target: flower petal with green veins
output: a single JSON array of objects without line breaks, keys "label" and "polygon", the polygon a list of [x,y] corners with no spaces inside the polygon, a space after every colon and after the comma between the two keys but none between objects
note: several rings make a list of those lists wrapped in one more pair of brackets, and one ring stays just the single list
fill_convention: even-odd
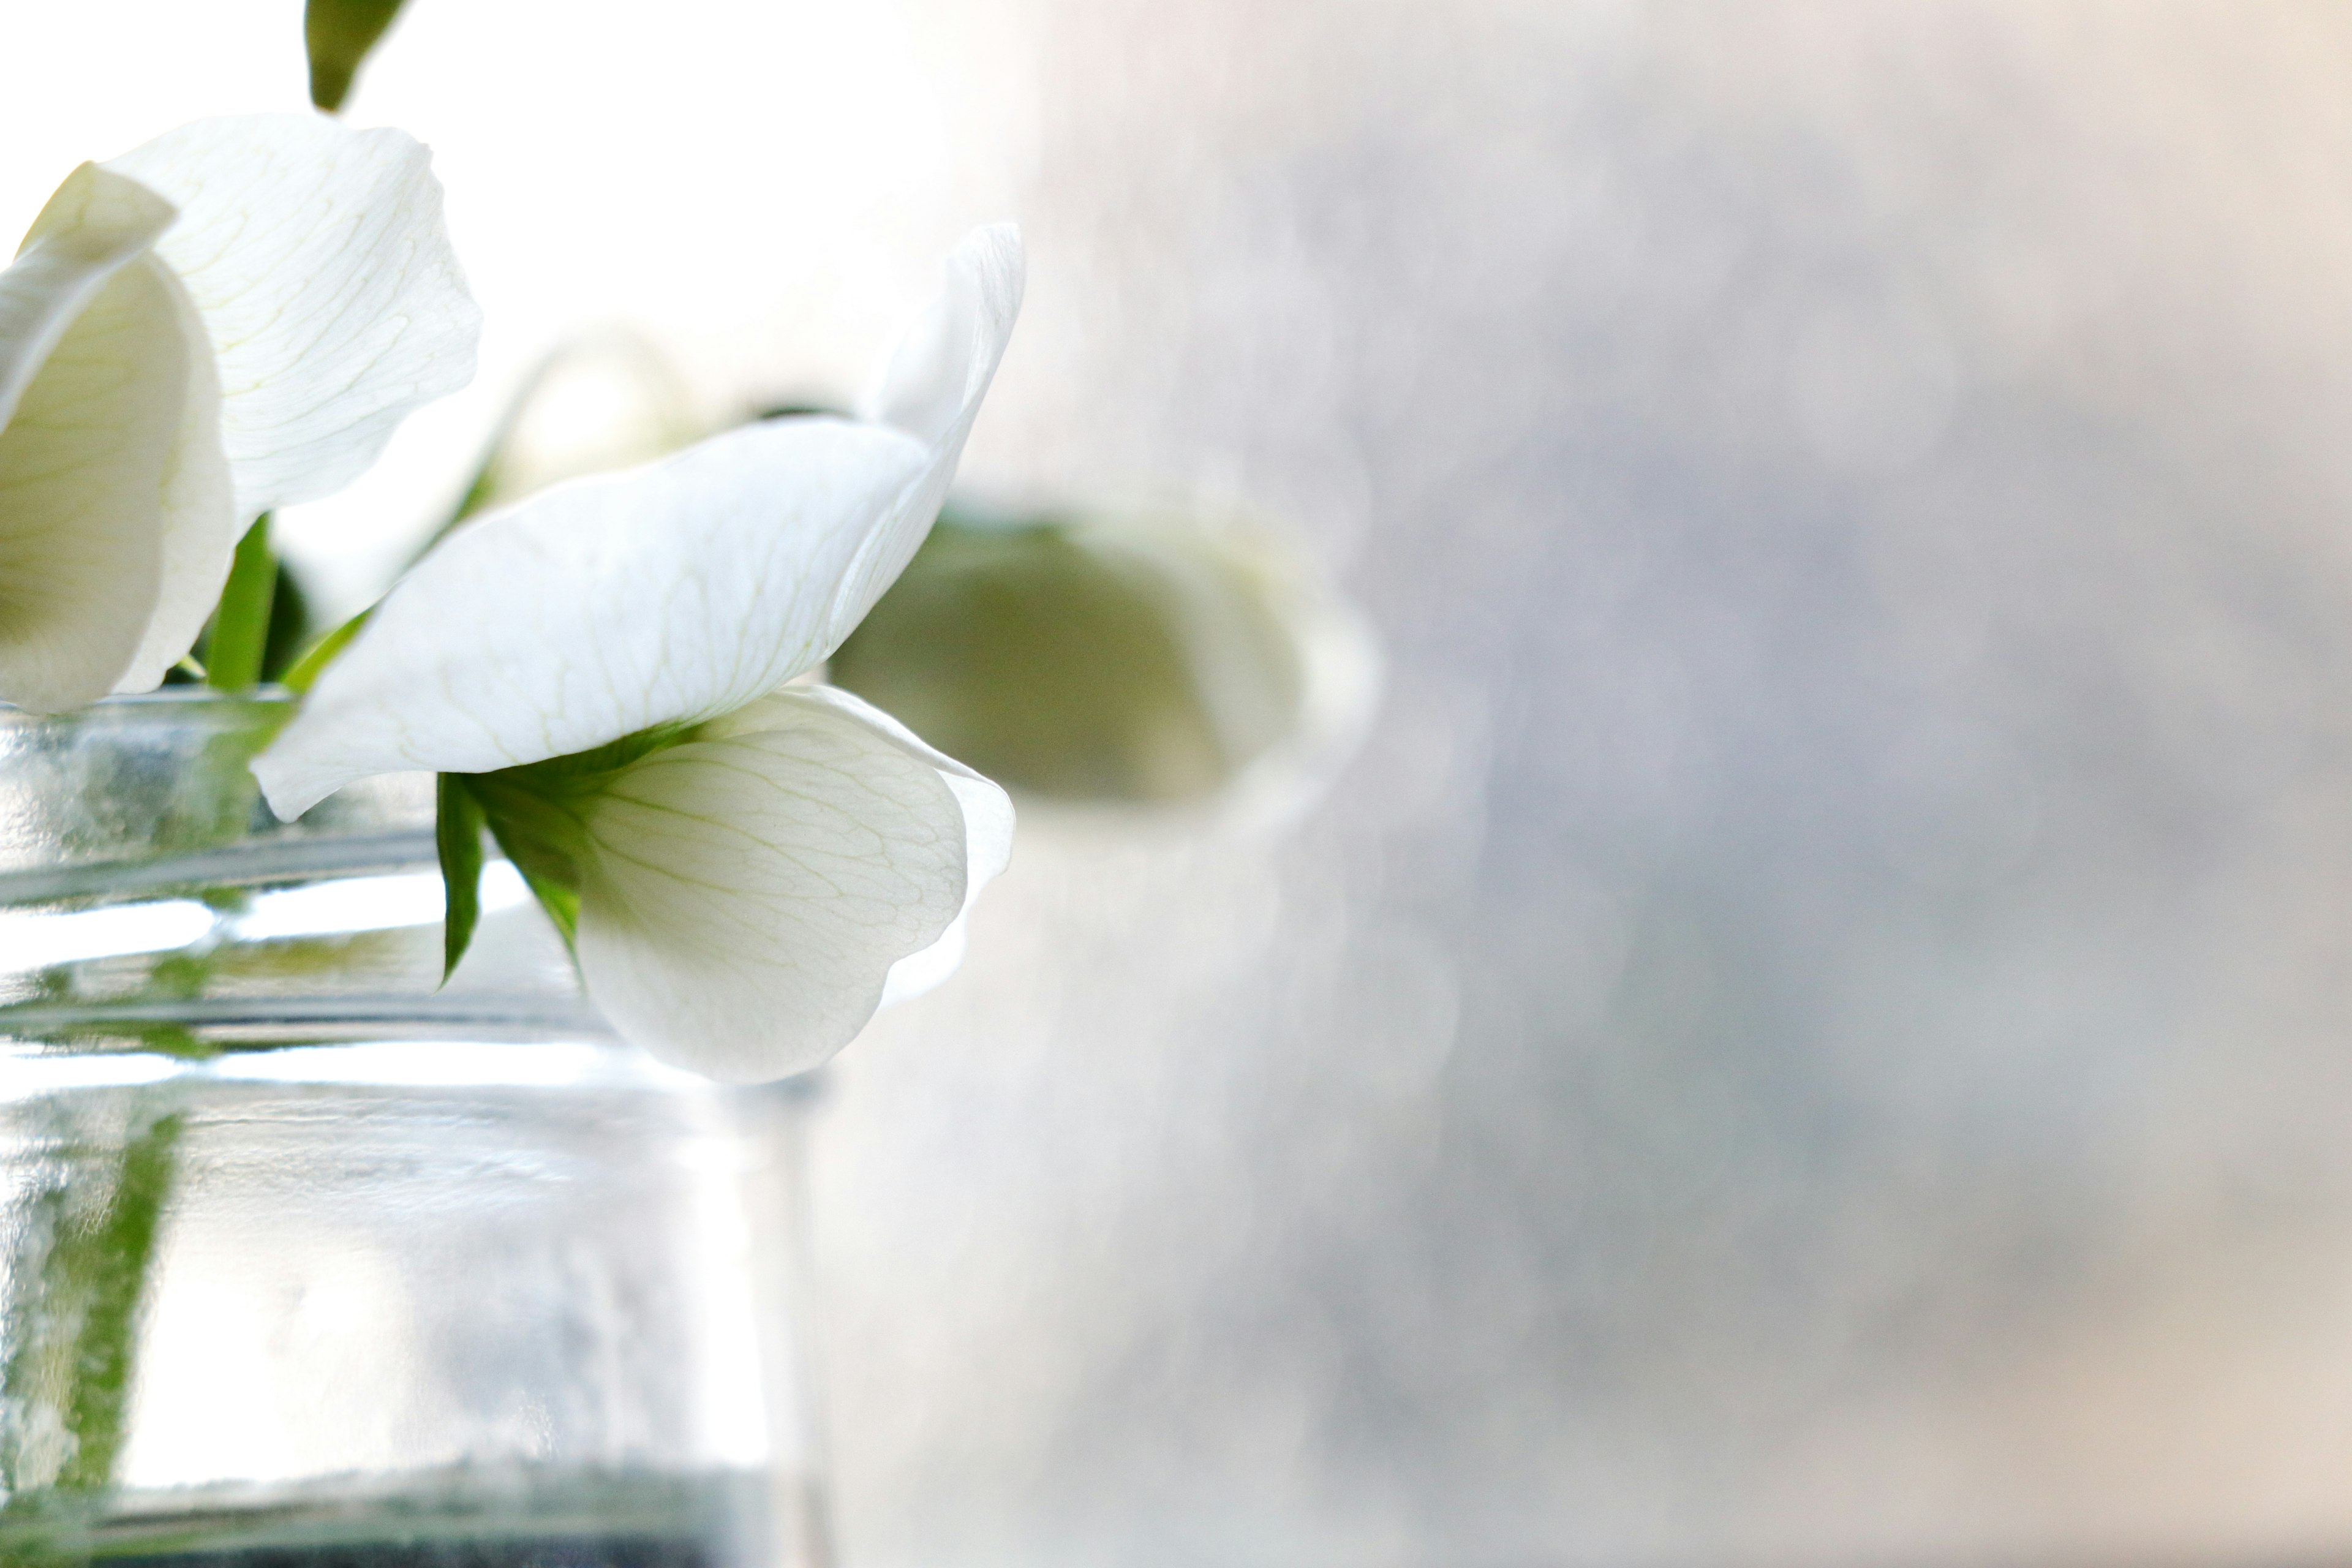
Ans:
[{"label": "flower petal with green veins", "polygon": [[759,728],[773,728],[793,704],[816,701],[856,718],[937,771],[954,795],[965,819],[966,876],[964,904],[950,928],[929,947],[899,960],[891,967],[880,1005],[886,1007],[915,998],[941,984],[961,964],[968,917],[982,889],[1004,870],[1010,859],[1016,815],[1008,794],[994,782],[927,743],[897,719],[846,690],[825,685],[797,687],[752,704],[703,729],[703,735],[715,737]]},{"label": "flower petal with green veins", "polygon": [[165,492],[184,420],[193,345],[186,342],[170,279],[146,252],[173,216],[170,205],[132,182],[84,164],[45,206],[16,260],[0,275],[0,700],[44,711],[71,708],[106,694],[131,663],[156,604],[163,576]]},{"label": "flower petal with green veins", "polygon": [[332,494],[371,465],[405,414],[471,380],[481,321],[443,227],[441,192],[425,146],[397,130],[352,130],[316,114],[277,114],[211,119],[186,124],[106,163],[170,201],[182,214],[154,247],[185,285],[218,356],[222,440],[235,484],[240,526],[265,511]]},{"label": "flower petal with green veins", "polygon": [[586,751],[656,724],[712,717],[756,699],[823,660],[834,594],[875,520],[921,472],[927,453],[898,431],[831,419],[796,419],[741,426],[644,468],[562,485],[457,531],[394,589],[345,651],[320,674],[302,710],[254,766],[276,812],[289,820],[343,784],[377,773],[412,770],[481,773]]},{"label": "flower petal with green veins", "polygon": [[391,770],[485,773],[589,750],[656,725],[713,719],[822,664],[927,533],[1018,310],[1022,266],[1017,234],[1003,226],[976,233],[950,257],[944,297],[893,362],[877,423],[793,416],[737,428],[645,468],[559,486],[459,529],[397,585],[350,646],[319,678],[303,710],[255,765],[275,810],[289,819],[349,781]]},{"label": "flower petal with green veins", "polygon": [[624,1036],[662,1059],[724,1081],[763,1081],[817,1066],[855,1037],[880,1004],[895,965],[934,949],[962,914],[977,872],[1002,864],[1011,810],[1000,793],[850,699],[795,688],[765,700],[693,740],[652,752],[619,771],[579,807],[584,836],[576,948],[588,994]]}]

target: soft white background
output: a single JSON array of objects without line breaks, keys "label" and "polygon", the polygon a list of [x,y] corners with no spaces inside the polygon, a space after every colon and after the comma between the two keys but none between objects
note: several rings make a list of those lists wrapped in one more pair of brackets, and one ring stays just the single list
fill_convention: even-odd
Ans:
[{"label": "soft white background", "polygon": [[[939,256],[970,226],[1013,216],[1023,170],[1034,162],[1014,126],[971,157],[969,127],[952,127],[936,57],[944,48],[977,64],[956,38],[919,37],[898,5],[682,5],[448,3],[414,7],[345,109],[353,123],[399,125],[433,146],[462,261],[488,317],[481,373],[472,389],[416,416],[365,485],[285,519],[293,550],[338,600],[362,593],[461,487],[504,398],[540,356],[566,338],[604,322],[635,327],[679,360],[714,416],[762,395],[858,393],[898,322],[933,285]],[[67,171],[198,115],[308,107],[299,2],[226,0],[221,5],[12,5],[0,79],[8,121],[0,143],[0,213],[20,229]]]}]

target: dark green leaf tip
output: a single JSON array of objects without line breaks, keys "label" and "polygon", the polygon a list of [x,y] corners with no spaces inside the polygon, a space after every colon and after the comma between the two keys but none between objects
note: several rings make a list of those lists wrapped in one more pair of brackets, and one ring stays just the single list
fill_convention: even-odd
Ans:
[{"label": "dark green leaf tip", "polygon": [[469,945],[480,914],[479,884],[484,866],[483,834],[486,824],[482,807],[461,774],[442,773],[436,783],[436,843],[445,888],[445,965],[442,984],[446,984]]},{"label": "dark green leaf tip", "polygon": [[340,110],[354,83],[361,64],[381,38],[401,8],[403,0],[306,0],[305,37],[309,58],[310,95],[314,106],[331,114]]}]

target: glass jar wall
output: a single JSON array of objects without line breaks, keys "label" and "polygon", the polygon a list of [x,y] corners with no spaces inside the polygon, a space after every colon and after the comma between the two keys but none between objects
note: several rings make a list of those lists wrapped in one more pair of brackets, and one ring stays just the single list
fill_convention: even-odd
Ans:
[{"label": "glass jar wall", "polygon": [[429,778],[376,780],[283,826],[260,805],[244,764],[283,713],[278,700],[160,694],[54,719],[0,712],[0,1562],[123,1556],[152,1562],[804,1564],[820,1554],[814,1467],[793,1333],[801,1315],[797,1089],[726,1090],[662,1068],[614,1040],[581,998],[561,942],[508,866],[493,864],[473,952],[445,986]]}]

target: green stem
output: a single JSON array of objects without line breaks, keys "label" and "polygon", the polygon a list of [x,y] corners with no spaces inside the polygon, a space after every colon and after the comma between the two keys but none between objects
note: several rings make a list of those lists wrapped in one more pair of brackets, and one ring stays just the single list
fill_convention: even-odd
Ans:
[{"label": "green stem", "polygon": [[230,573],[215,611],[206,660],[208,684],[216,689],[232,692],[248,691],[259,681],[276,587],[277,564],[268,542],[270,516],[265,513],[254,522],[236,549]]},{"label": "green stem", "polygon": [[160,1118],[126,1148],[111,1202],[100,1226],[71,1254],[90,1300],[74,1346],[74,1375],[66,1424],[76,1440],[74,1454],[58,1476],[58,1485],[67,1490],[98,1490],[110,1486],[124,1436],[138,1326],[163,1209],[173,1184],[183,1117],[174,1113]]},{"label": "green stem", "polygon": [[[37,1258],[20,1251],[9,1321],[4,1390],[17,1419],[6,1454],[7,1514],[39,1511],[62,1496],[99,1493],[110,1485],[125,1436],[140,1320],[162,1218],[173,1183],[184,1116],[170,1112],[128,1134],[99,1208],[75,1213],[71,1181],[37,1201],[47,1217],[19,1245],[39,1248]],[[28,1442],[37,1444],[41,1412],[48,1412],[66,1442],[52,1476]]]},{"label": "green stem", "polygon": [[307,692],[323,669],[362,628],[373,612],[372,607],[359,613],[313,644],[280,678],[280,683],[297,693]]}]

